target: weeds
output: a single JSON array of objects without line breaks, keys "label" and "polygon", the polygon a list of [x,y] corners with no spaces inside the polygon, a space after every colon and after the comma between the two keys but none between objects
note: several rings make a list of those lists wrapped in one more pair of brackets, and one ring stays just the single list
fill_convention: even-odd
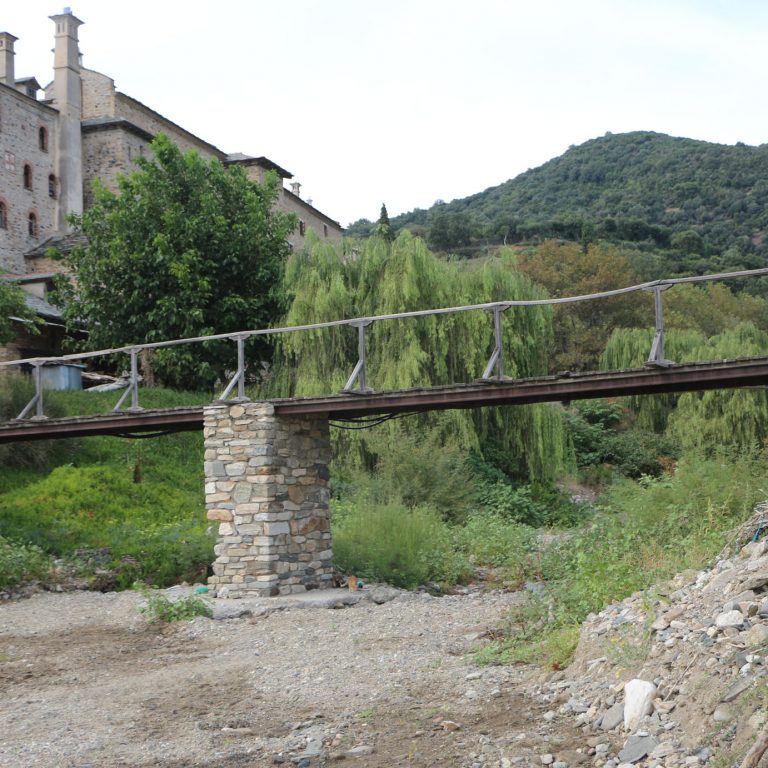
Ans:
[{"label": "weeds", "polygon": [[183,597],[173,600],[164,595],[144,589],[142,592],[146,599],[146,604],[139,608],[140,613],[146,616],[150,623],[170,623],[178,621],[187,621],[199,616],[212,618],[213,614],[212,607],[202,599],[192,596]]},{"label": "weeds", "polygon": [[12,587],[23,582],[46,579],[50,574],[52,566],[52,558],[40,548],[34,545],[5,538],[0,535],[0,588]]}]

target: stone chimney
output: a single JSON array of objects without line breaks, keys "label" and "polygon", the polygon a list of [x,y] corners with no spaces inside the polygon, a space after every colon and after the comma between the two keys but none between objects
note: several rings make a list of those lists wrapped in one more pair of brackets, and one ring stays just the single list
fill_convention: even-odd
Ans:
[{"label": "stone chimney", "polygon": [[300,193],[301,185],[299,182],[290,182],[291,192],[298,197],[300,197]]},{"label": "stone chimney", "polygon": [[57,229],[64,232],[68,227],[66,219],[70,213],[80,214],[83,210],[83,183],[82,160],[81,117],[82,108],[80,58],[78,43],[78,28],[83,22],[76,18],[68,7],[63,13],[49,17],[55,24],[53,105],[59,112],[57,172],[60,184]]},{"label": "stone chimney", "polygon": [[0,32],[0,82],[15,88],[14,49],[14,42],[19,39],[7,32]]}]

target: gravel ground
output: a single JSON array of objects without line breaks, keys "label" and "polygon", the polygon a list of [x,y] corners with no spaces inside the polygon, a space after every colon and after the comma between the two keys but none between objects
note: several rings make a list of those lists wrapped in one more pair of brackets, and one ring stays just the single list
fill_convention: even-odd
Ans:
[{"label": "gravel ground", "polygon": [[250,615],[222,620],[200,618],[163,627],[149,625],[138,611],[142,598],[136,593],[75,592],[63,594],[41,593],[26,599],[0,604],[0,766],[66,768],[161,767],[322,766],[341,760],[349,766],[462,766],[509,765],[493,758],[493,743],[513,741],[540,717],[516,690],[528,672],[518,667],[474,667],[468,654],[479,645],[519,597],[512,593],[492,592],[436,598],[425,594],[402,593],[380,606],[367,599],[351,607],[331,609],[320,603],[260,600],[217,602],[217,611],[224,615],[248,608]]}]

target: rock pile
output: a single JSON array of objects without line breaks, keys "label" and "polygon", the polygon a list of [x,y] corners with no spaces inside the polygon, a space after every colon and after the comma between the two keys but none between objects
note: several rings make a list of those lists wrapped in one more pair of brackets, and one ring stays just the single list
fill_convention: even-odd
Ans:
[{"label": "rock pile", "polygon": [[[635,595],[587,618],[573,664],[564,672],[555,673],[548,680],[531,683],[527,693],[546,710],[541,733],[569,722],[583,743],[576,751],[575,762],[606,768],[635,765],[650,768],[703,765],[722,753],[728,759],[745,750],[766,721],[768,658],[768,538],[748,543],[735,557],[719,559],[709,571],[680,573],[668,586]],[[540,764],[564,768],[574,762],[574,751],[568,760],[547,750],[540,753]]]}]

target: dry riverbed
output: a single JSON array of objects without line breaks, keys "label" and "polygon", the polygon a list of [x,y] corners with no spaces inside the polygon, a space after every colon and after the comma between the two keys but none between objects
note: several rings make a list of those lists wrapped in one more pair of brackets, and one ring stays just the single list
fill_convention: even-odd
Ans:
[{"label": "dry riverbed", "polygon": [[219,613],[233,615],[248,609],[245,616],[215,620],[200,618],[167,626],[150,625],[138,611],[143,598],[135,593],[74,592],[62,594],[44,593],[0,605],[0,765],[10,768],[222,767],[279,765],[320,766],[341,762],[350,766],[501,766],[501,758],[542,715],[516,691],[526,672],[519,667],[474,667],[469,655],[497,625],[519,596],[498,591],[440,598],[402,592],[381,605],[366,599],[356,605],[332,608],[325,602],[216,601]]}]

